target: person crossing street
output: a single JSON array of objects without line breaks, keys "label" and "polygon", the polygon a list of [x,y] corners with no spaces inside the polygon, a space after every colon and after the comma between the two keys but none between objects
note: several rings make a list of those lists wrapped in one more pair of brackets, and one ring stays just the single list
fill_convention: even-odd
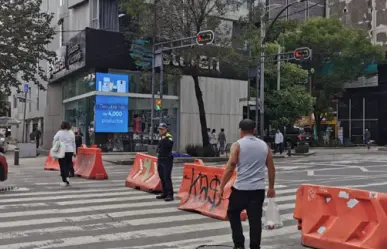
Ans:
[{"label": "person crossing street", "polygon": [[262,140],[254,136],[255,130],[255,122],[249,119],[244,119],[239,123],[240,133],[240,139],[232,145],[231,150],[230,157],[225,169],[221,182],[219,193],[222,199],[224,189],[226,185],[232,177],[234,170],[236,170],[236,179],[232,187],[232,191],[229,198],[229,204],[227,212],[228,218],[231,226],[234,249],[245,249],[245,240],[242,227],[240,215],[243,210],[247,210],[250,228],[250,249],[261,249],[261,240],[262,226],[261,222],[262,214],[262,209],[265,197],[265,167],[268,171],[269,185],[266,197],[271,198],[275,197],[274,183],[275,179],[275,169],[271,151],[268,145]]},{"label": "person crossing street", "polygon": [[162,193],[155,198],[160,199],[164,199],[164,201],[173,201],[174,199],[173,187],[171,173],[172,175],[173,159],[172,151],[173,145],[173,140],[172,136],[168,131],[167,124],[161,122],[158,128],[160,135],[160,139],[158,147],[158,172],[162,185]]}]

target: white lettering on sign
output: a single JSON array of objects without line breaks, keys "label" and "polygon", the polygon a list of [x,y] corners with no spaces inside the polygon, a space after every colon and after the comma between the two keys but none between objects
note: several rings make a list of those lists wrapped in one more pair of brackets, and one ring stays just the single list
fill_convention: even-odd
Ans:
[{"label": "white lettering on sign", "polygon": [[[198,64],[199,68],[206,70],[215,70],[220,72],[220,64],[218,59],[214,57],[200,56],[199,59]],[[173,53],[169,54],[171,55],[165,54],[163,56],[163,64],[169,66],[167,65],[172,65],[176,67],[186,67],[187,63],[184,58]],[[194,60],[192,60],[190,64],[189,62],[188,65],[192,65],[192,66],[196,64]]]}]

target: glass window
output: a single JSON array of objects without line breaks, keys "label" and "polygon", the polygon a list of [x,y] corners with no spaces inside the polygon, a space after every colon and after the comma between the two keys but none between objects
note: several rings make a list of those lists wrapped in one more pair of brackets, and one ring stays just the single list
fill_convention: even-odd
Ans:
[{"label": "glass window", "polygon": [[351,119],[363,119],[363,98],[359,96],[355,96],[351,97]]},{"label": "glass window", "polygon": [[67,78],[63,83],[63,99],[67,99],[73,97],[90,92],[95,91],[96,87],[95,86],[95,81],[94,72],[92,70],[82,73],[78,74],[75,76]]},{"label": "glass window", "polygon": [[72,124],[74,130],[80,131],[83,138],[83,143],[89,145],[93,144],[93,129],[89,128],[93,128],[94,112],[94,101],[95,97],[93,96],[67,103],[64,105],[65,109],[65,119]]},{"label": "glass window", "polygon": [[[111,69],[108,73],[128,74],[130,79],[129,88],[129,92],[134,93],[151,94],[152,79],[151,72],[134,72],[123,70],[117,70]],[[178,88],[181,76],[172,74],[164,74],[163,95],[169,95],[178,96]],[[156,93],[160,91],[160,75],[156,73]]]},{"label": "glass window", "polygon": [[[134,152],[147,151],[147,147],[150,142],[151,118],[151,99],[145,98],[130,98],[129,101],[128,121],[129,133],[96,133],[94,142],[105,152]],[[174,100],[163,100],[163,121],[169,125],[169,131],[177,140],[177,121],[178,101]],[[154,123],[153,131],[155,135],[154,138],[154,145],[158,142],[156,134],[158,134],[157,127],[159,123],[159,119],[156,119]],[[155,116],[156,118],[160,117],[160,112],[155,112]],[[176,148],[177,144],[174,145]]]}]

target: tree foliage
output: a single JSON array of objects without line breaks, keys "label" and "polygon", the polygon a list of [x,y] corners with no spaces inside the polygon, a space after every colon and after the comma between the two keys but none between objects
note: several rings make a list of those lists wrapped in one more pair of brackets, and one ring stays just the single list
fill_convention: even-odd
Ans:
[{"label": "tree foliage", "polygon": [[44,69],[38,64],[39,60],[51,61],[53,53],[47,50],[46,46],[51,42],[55,34],[54,28],[50,26],[53,15],[39,11],[43,0],[1,0],[0,17],[0,30],[1,34],[0,39],[0,89],[8,95],[12,87],[20,88],[21,84],[26,82],[36,84],[42,89],[44,88],[40,80],[47,80],[46,73]]},{"label": "tree foliage", "polygon": [[[277,81],[278,71],[276,62],[268,61],[265,65],[265,109],[268,116],[270,125],[276,128],[282,128],[285,126],[293,125],[297,119],[312,112],[315,99],[310,95],[305,86],[308,78],[308,72],[299,65],[288,62],[281,62],[280,77],[280,90],[277,90]],[[266,49],[267,55],[276,54],[279,45],[274,43],[268,43]]]},{"label": "tree foliage", "polygon": [[[178,51],[179,56],[183,57],[185,62],[184,74],[193,76],[194,86],[199,112],[203,146],[209,146],[209,140],[207,130],[207,126],[206,117],[202,93],[199,83],[199,76],[201,72],[199,65],[200,56],[215,57],[224,62],[226,61],[231,62],[236,66],[242,65],[238,61],[239,56],[234,50],[229,48],[231,41],[230,34],[232,30],[223,23],[222,19],[229,13],[235,12],[244,1],[242,0],[202,0],[198,1],[188,0],[157,0],[154,5],[148,4],[146,0],[119,0],[120,7],[133,17],[137,17],[139,24],[139,35],[143,38],[156,37],[156,42],[178,39],[195,36],[199,31],[211,29],[215,31],[216,37],[216,46],[210,46],[186,48]],[[247,67],[242,67],[244,71]],[[227,50],[222,48],[228,47]]]},{"label": "tree foliage", "polygon": [[344,83],[356,80],[359,76],[363,76],[365,67],[373,63],[377,63],[383,59],[382,47],[372,44],[366,32],[362,30],[354,29],[346,26],[338,18],[313,18],[300,24],[293,30],[286,33],[284,37],[288,51],[300,47],[308,47],[312,49],[313,56],[312,60],[301,63],[305,69],[314,69],[315,73],[312,76],[312,94],[316,99],[316,103],[314,107],[314,112],[316,119],[316,125],[319,127],[320,122],[329,111],[332,103],[332,99],[339,93],[343,91]]}]

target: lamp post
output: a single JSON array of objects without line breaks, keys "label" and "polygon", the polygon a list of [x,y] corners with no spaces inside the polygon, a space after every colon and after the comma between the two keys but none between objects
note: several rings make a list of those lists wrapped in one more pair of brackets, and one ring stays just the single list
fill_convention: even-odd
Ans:
[{"label": "lamp post", "polygon": [[[283,5],[275,4],[266,7],[266,11],[262,14],[260,18],[260,22],[255,24],[256,26],[260,25],[260,55],[259,62],[257,66],[257,71],[256,86],[257,92],[259,88],[260,95],[256,94],[256,127],[258,127],[259,121],[259,112],[260,114],[260,118],[261,122],[260,129],[260,135],[261,139],[264,139],[264,83],[265,57],[265,53],[264,48],[267,41],[267,34],[271,29],[274,24],[282,14],[284,12],[292,5],[306,1],[307,0],[299,0],[289,4],[284,7],[276,16],[273,20],[267,29],[264,20],[265,16],[272,10]],[[261,68],[258,71],[258,65]],[[269,9],[273,6],[274,8]],[[260,108],[260,112],[258,111]]]}]

